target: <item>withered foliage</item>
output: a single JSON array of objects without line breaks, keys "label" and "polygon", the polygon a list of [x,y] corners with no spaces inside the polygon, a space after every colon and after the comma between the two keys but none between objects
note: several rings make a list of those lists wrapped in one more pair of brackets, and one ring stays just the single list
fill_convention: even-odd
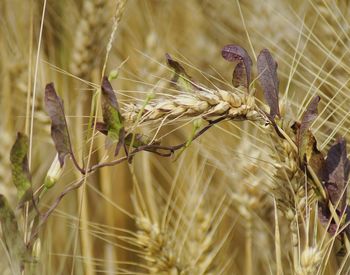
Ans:
[{"label": "withered foliage", "polygon": [[251,71],[252,61],[249,55],[245,49],[237,45],[230,44],[225,46],[222,50],[222,55],[225,60],[236,63],[235,67],[233,72],[232,83],[234,87],[243,86],[249,88],[251,80]]},{"label": "withered foliage", "polygon": [[277,62],[273,58],[270,53],[267,49],[263,49],[260,53],[257,59],[257,67],[259,75],[259,79],[264,92],[264,96],[266,101],[270,107],[270,115],[273,119],[277,114],[280,118],[279,103],[278,95],[279,91],[279,82],[277,74],[277,66],[278,68]]}]

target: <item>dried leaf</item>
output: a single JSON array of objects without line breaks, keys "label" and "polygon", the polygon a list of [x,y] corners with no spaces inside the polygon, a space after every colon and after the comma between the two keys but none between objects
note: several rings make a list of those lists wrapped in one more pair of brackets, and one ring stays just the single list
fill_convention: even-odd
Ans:
[{"label": "dried leaf", "polygon": [[274,118],[277,114],[280,118],[279,101],[278,97],[279,89],[279,82],[277,74],[277,67],[278,67],[277,63],[273,58],[270,53],[267,49],[263,49],[260,53],[257,59],[257,67],[259,75],[259,79],[264,92],[264,97],[270,108],[270,115]]},{"label": "dried leaf", "polygon": [[313,121],[317,118],[317,105],[320,100],[320,96],[315,96],[311,102],[308,106],[305,112],[302,117],[300,125],[297,130],[297,146],[299,151],[299,155],[301,166],[310,161],[311,157],[315,154],[320,152],[317,149],[317,144],[316,140],[310,130],[311,125]]},{"label": "dried leaf", "polygon": [[244,87],[248,87],[246,71],[243,62],[239,62],[236,66],[233,72],[232,81],[233,86],[236,87],[242,86]]},{"label": "dried leaf", "polygon": [[29,145],[29,141],[27,136],[19,132],[18,131],[16,140],[11,150],[10,155],[11,166],[12,172],[12,176],[13,182],[17,189],[18,198],[21,198],[31,186],[29,169],[28,165],[27,154]]},{"label": "dried leaf", "polygon": [[176,84],[183,90],[187,92],[191,92],[195,87],[195,85],[193,85],[192,78],[188,75],[183,67],[177,61],[173,60],[171,56],[167,53],[165,54],[167,63],[174,71],[174,75],[171,81],[172,83]]},{"label": "dried leaf", "polygon": [[117,155],[122,144],[124,144],[124,140],[125,132],[123,124],[123,120],[120,111],[116,96],[110,83],[107,77],[104,77],[102,84],[102,108],[103,120],[105,124],[107,131],[107,135],[109,139],[113,142],[117,142],[117,146],[115,151],[115,155]]},{"label": "dried leaf", "polygon": [[[318,202],[318,217],[320,222],[324,227],[328,226],[327,231],[332,235],[343,233],[346,233],[348,238],[350,238],[350,206],[345,204],[343,209],[342,211],[336,210],[336,212],[340,220],[343,216],[346,220],[341,222],[340,226],[339,227],[333,218],[327,204],[323,202]],[[343,211],[345,211],[344,215]]]},{"label": "dried leaf", "polygon": [[[153,140],[149,137],[145,135],[138,133],[137,134],[136,132],[135,137],[133,144],[134,149],[135,148],[146,145],[150,144],[155,145],[160,143],[156,141],[151,141]],[[105,123],[101,122],[97,122],[96,125],[96,130],[105,135],[109,134],[108,133],[107,127]],[[131,143],[132,138],[132,134],[130,132],[129,134],[125,136],[125,144],[129,146]]]},{"label": "dried leaf", "polygon": [[19,201],[18,200],[17,209],[23,208],[26,202],[33,201],[33,199],[34,193],[32,187],[30,186],[21,197]]},{"label": "dried leaf", "polygon": [[332,146],[329,150],[327,155],[326,162],[326,167],[327,175],[325,179],[324,179],[329,196],[331,201],[334,206],[339,202],[339,204],[337,208],[339,211],[343,211],[346,205],[346,197],[347,193],[345,189],[349,177],[350,167],[350,162],[348,158],[347,159],[346,143],[345,139],[339,138]]},{"label": "dried leaf", "polygon": [[318,115],[317,108],[320,101],[320,97],[319,96],[315,96],[310,103],[306,109],[306,110],[303,115],[301,120],[300,131],[302,133],[303,133],[311,127],[311,125],[317,117]]},{"label": "dried leaf", "polygon": [[[0,193],[0,218],[2,234],[2,238],[6,246],[6,248],[11,258],[12,263],[13,261],[12,267],[17,269],[17,271],[21,270],[22,260],[23,262],[26,252],[26,248],[23,239],[23,237],[19,229],[16,217],[14,212],[10,206],[6,198]],[[19,273],[13,273],[16,274],[21,274]]]},{"label": "dried leaf", "polygon": [[[318,202],[318,217],[320,222],[324,227],[328,226],[327,231],[332,235],[334,235],[337,231],[339,232],[338,226],[332,217],[332,215],[328,207],[328,205],[323,202]],[[330,224],[329,222],[330,220]]]},{"label": "dried leaf", "polygon": [[105,135],[108,135],[108,130],[107,125],[103,122],[96,122],[96,130]]},{"label": "dried leaf", "polygon": [[233,72],[233,76],[232,81],[234,87],[243,86],[249,88],[250,83],[251,79],[251,71],[252,61],[249,55],[245,49],[237,45],[230,44],[223,47],[222,51],[222,55],[225,60],[236,63],[236,66]]},{"label": "dried leaf", "polygon": [[72,155],[71,146],[67,124],[65,117],[64,108],[62,99],[58,96],[54,87],[53,83],[46,84],[45,93],[45,100],[44,98],[46,109],[52,121],[51,126],[51,135],[58,153],[61,167],[63,166],[66,155]]}]

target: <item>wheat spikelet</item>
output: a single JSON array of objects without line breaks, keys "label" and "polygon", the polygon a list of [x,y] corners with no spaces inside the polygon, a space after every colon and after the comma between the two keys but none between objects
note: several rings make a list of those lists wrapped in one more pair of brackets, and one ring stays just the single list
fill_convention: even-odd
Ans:
[{"label": "wheat spikelet", "polygon": [[[210,187],[210,178],[203,181],[202,173],[204,173],[205,162],[191,167],[175,167],[176,174],[173,189],[169,194],[164,194],[163,201],[155,198],[158,208],[151,216],[146,209],[150,209],[147,198],[143,198],[140,192],[135,188],[133,196],[133,201],[136,214],[135,222],[137,227],[137,233],[134,242],[140,250],[139,255],[143,260],[150,274],[216,274],[220,270],[216,257],[224,244],[227,237],[217,238],[218,231],[228,208],[225,204],[226,199],[221,197],[224,191],[217,187]],[[188,153],[192,158],[196,158],[197,154]],[[152,188],[160,189],[158,185]]]},{"label": "wheat spikelet", "polygon": [[140,245],[146,253],[144,257],[147,263],[150,274],[179,274],[179,272],[182,268],[177,260],[177,256],[174,252],[174,241],[171,241],[171,237],[164,232],[160,231],[159,227],[155,224],[144,218],[137,218],[136,223],[138,228],[137,235],[137,239],[136,243]]},{"label": "wheat spikelet", "polygon": [[[282,139],[273,134],[271,138],[273,146],[273,151],[271,155],[275,168],[275,170],[272,175],[275,184],[274,193],[277,199],[280,203],[280,207],[286,210],[291,209],[302,210],[306,204],[304,199],[305,195],[305,185],[304,183],[305,179],[302,171],[300,170],[298,160],[298,152],[294,150],[288,140]],[[288,120],[282,122],[282,128],[288,136],[295,140],[295,135],[291,127],[293,122]],[[311,196],[312,192],[313,191],[309,190],[309,196]]]},{"label": "wheat spikelet", "polygon": [[[263,118],[255,104],[255,97],[245,94],[236,94],[222,90],[214,90],[201,87],[201,90],[197,90],[190,94],[180,94],[168,99],[161,99],[152,102],[144,107],[142,121],[146,121],[160,119],[164,118],[168,119],[189,118],[198,116],[207,119],[217,117],[221,115],[228,114],[228,117],[232,119],[262,120]],[[142,109],[142,105],[127,104],[124,109],[123,115],[127,122],[134,122],[137,116]]]},{"label": "wheat spikelet", "polygon": [[[97,53],[102,45],[101,40],[105,34],[104,31],[110,19],[110,9],[107,1],[102,0],[83,1],[82,15],[77,27],[72,56],[71,69],[72,73],[80,77],[87,77],[90,72],[99,65],[103,55]],[[115,15],[116,21],[119,22],[123,13],[126,1],[122,0],[117,2],[117,7]]]},{"label": "wheat spikelet", "polygon": [[300,267],[296,272],[296,274],[301,275],[311,275],[316,273],[321,262],[322,258],[322,254],[320,250],[316,247],[307,247],[302,251],[300,263]]}]

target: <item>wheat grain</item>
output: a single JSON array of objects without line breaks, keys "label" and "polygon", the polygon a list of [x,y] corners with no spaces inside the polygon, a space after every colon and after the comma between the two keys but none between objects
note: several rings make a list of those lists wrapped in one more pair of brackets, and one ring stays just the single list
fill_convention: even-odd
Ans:
[{"label": "wheat grain", "polygon": [[[197,90],[192,93],[182,94],[177,95],[170,99],[164,98],[156,100],[146,105],[143,112],[141,120],[146,121],[166,118],[170,120],[171,119],[200,117],[206,119],[208,119],[224,115],[227,115],[229,119],[248,120],[256,121],[265,119],[255,104],[255,97],[245,94],[236,94],[223,90],[214,90],[201,87],[202,90]],[[125,106],[122,114],[128,123],[134,122],[142,108],[142,105],[133,104],[129,104]]]},{"label": "wheat grain", "polygon": [[301,256],[300,267],[296,272],[296,274],[301,275],[311,275],[316,273],[322,259],[322,254],[320,250],[316,247],[306,247],[302,252]]}]

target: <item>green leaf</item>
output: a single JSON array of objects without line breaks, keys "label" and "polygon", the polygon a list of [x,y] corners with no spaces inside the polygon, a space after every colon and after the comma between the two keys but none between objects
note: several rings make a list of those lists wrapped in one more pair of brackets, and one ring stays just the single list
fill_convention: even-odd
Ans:
[{"label": "green leaf", "polygon": [[103,120],[107,131],[107,135],[109,139],[113,142],[117,142],[117,146],[115,151],[115,155],[117,155],[122,144],[124,144],[124,140],[125,132],[123,124],[123,120],[120,111],[117,99],[110,82],[107,77],[104,77],[102,84],[102,101],[101,99]]},{"label": "green leaf", "polygon": [[57,94],[53,83],[46,84],[45,92],[45,96],[44,100],[46,109],[52,121],[51,126],[51,135],[58,153],[59,160],[61,167],[64,165],[64,161],[66,156],[72,154],[71,145],[67,124],[64,111],[63,101]]},{"label": "green leaf", "polygon": [[[14,212],[10,206],[6,198],[0,193],[0,219],[2,234],[2,238],[4,242],[11,259],[11,265],[13,270],[20,271],[21,269],[22,262],[24,259],[26,252],[26,247],[23,240],[23,237],[19,229],[16,217]],[[13,274],[19,274],[18,272]]]},{"label": "green leaf", "polygon": [[19,132],[18,131],[16,140],[11,150],[10,155],[11,166],[12,172],[12,176],[13,182],[17,189],[18,198],[21,198],[31,186],[29,169],[28,164],[27,154],[29,146],[29,141],[27,136]]}]

